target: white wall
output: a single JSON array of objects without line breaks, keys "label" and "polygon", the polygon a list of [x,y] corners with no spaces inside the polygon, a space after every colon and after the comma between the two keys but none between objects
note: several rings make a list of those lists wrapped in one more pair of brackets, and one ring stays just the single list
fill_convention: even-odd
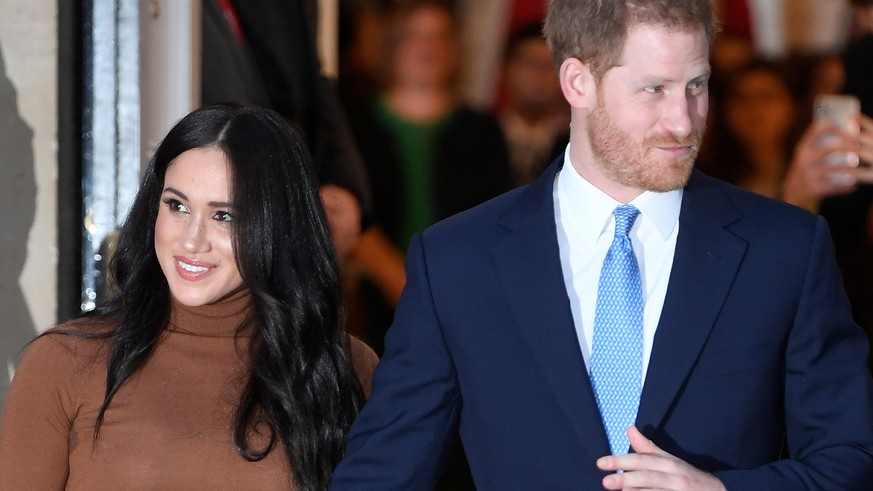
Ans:
[{"label": "white wall", "polygon": [[199,105],[200,95],[199,60],[200,32],[200,0],[175,0],[171,2],[160,2],[161,8],[155,12],[152,1],[140,0],[141,67],[140,71],[141,91],[142,155],[144,164],[148,162],[156,146],[169,130],[179,119]]},{"label": "white wall", "polygon": [[57,137],[57,8],[54,0],[0,0],[0,106],[0,404],[3,400],[14,370],[14,363],[21,350],[37,331],[48,327],[56,321],[57,301]]},{"label": "white wall", "polygon": [[[33,148],[36,181],[38,188],[36,199],[36,217],[27,242],[27,259],[20,281],[31,316],[37,329],[43,329],[55,322],[57,281],[56,193],[57,185],[57,141],[56,137],[57,117],[57,8],[55,0],[0,0],[0,42],[7,75],[17,94],[17,103],[19,114],[33,131]],[[3,141],[0,145],[23,145],[27,142],[13,142]],[[0,225],[4,215],[16,210],[1,210]]]}]

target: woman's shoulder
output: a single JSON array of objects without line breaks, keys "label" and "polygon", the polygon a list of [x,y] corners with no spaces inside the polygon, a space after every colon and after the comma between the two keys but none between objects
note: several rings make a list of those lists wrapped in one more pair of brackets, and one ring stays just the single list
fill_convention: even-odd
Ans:
[{"label": "woman's shoulder", "polygon": [[379,361],[379,359],[375,352],[365,343],[359,339],[351,335],[347,335],[349,347],[349,351],[353,366],[363,389],[365,396],[369,398],[371,387],[371,381],[373,373]]},{"label": "woman's shoulder", "polygon": [[91,362],[105,353],[105,349],[109,342],[112,327],[108,321],[101,319],[94,319],[85,317],[70,320],[52,327],[35,338],[28,346],[25,352],[25,357],[37,361],[44,359],[52,361],[56,364],[61,363],[78,365],[83,362]]},{"label": "woman's shoulder", "polygon": [[78,320],[66,322],[51,328],[38,336],[27,346],[14,374],[7,400],[7,414],[15,414],[24,420],[35,417],[33,411],[38,411],[40,415],[59,421],[72,421],[77,411],[80,390],[84,381],[103,381],[105,374],[105,346],[109,345],[106,338],[87,337],[93,328],[91,323]]}]

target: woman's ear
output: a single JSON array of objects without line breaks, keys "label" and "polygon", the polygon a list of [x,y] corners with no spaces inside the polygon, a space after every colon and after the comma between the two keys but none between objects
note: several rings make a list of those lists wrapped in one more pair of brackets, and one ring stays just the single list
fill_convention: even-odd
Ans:
[{"label": "woman's ear", "polygon": [[589,109],[594,107],[596,103],[596,85],[589,66],[577,58],[567,58],[561,65],[559,72],[559,78],[563,94],[565,98],[572,108],[585,109]]}]

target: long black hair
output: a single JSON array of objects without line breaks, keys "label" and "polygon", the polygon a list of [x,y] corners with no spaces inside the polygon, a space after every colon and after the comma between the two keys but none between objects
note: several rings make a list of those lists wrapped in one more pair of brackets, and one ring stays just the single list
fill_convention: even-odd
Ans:
[{"label": "long black hair", "polygon": [[[196,110],[178,122],[159,145],[150,163],[119,237],[110,268],[118,291],[94,313],[96,319],[111,320],[116,327],[104,335],[110,339],[105,397],[97,418],[96,439],[106,410],[120,387],[144,365],[168,324],[171,304],[168,284],[157,260],[154,245],[154,228],[166,170],[181,153],[196,148],[216,148],[224,151],[231,169],[232,199],[235,215],[232,232],[236,261],[244,283],[251,291],[251,306],[246,325],[253,326],[249,374],[236,409],[233,438],[239,454],[250,461],[262,460],[279,442],[287,453],[296,487],[302,490],[326,489],[335,466],[343,454],[347,432],[362,403],[361,386],[353,371],[346,339],[339,328],[339,271],[320,199],[311,159],[300,134],[275,112],[254,106],[216,105]],[[249,437],[262,431],[265,424],[271,441],[265,448],[254,448]]]}]

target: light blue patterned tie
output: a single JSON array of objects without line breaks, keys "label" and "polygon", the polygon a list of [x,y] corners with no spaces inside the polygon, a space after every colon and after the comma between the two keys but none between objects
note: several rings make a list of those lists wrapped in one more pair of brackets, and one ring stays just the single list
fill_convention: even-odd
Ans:
[{"label": "light blue patterned tie", "polygon": [[614,239],[604,259],[599,283],[595,314],[591,361],[591,380],[613,454],[619,455],[628,453],[629,443],[626,433],[627,428],[635,422],[641,391],[643,305],[640,272],[628,233],[639,213],[638,209],[631,205],[620,205],[614,211],[616,225]]}]

